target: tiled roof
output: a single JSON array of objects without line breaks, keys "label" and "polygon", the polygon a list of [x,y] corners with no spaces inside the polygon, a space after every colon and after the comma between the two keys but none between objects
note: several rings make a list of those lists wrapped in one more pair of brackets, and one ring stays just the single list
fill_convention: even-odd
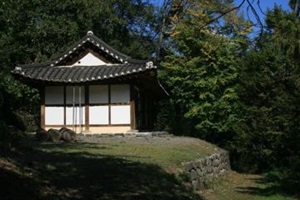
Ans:
[{"label": "tiled roof", "polygon": [[[100,80],[109,79],[124,76],[126,76],[155,69],[156,68],[151,61],[135,60],[128,56],[114,49],[97,37],[96,38],[90,30],[85,37],[84,37],[78,42],[72,46],[63,53],[54,59],[44,63],[21,65],[16,66],[12,73],[17,76],[32,80],[61,83],[79,83]],[[106,55],[105,56],[114,62],[97,66],[86,66],[66,65],[64,61],[78,53],[85,44],[87,48],[91,46],[98,51]]]},{"label": "tiled roof", "polygon": [[14,74],[28,79],[60,83],[80,83],[93,81],[97,81],[115,78],[118,77],[126,76],[143,72],[150,70],[157,69],[151,62],[147,62],[138,64],[134,63],[116,64],[111,65],[91,66],[71,66],[73,67],[67,66],[48,66],[38,67],[34,66],[30,67],[29,66],[21,68],[17,66],[13,72]]}]

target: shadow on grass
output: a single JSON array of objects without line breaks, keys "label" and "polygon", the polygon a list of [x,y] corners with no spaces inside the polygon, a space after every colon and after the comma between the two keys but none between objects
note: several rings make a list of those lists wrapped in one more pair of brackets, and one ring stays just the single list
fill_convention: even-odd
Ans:
[{"label": "shadow on grass", "polygon": [[[202,199],[184,187],[183,183],[179,182],[174,175],[169,174],[157,165],[146,164],[138,162],[134,162],[126,159],[109,156],[90,154],[86,152],[78,153],[65,153],[42,151],[35,148],[26,148],[21,150],[19,154],[11,154],[7,156],[19,166],[22,172],[16,172],[0,166],[0,180],[1,188],[0,193],[1,199],[66,199],[102,199],[106,200],[115,199],[170,199],[174,200],[178,199]],[[94,149],[93,144],[84,144],[67,144],[79,148],[83,145]],[[57,148],[57,145],[47,145],[46,149]]]},{"label": "shadow on grass", "polygon": [[243,193],[259,196],[270,197],[268,196],[278,195],[286,197],[297,198],[297,199],[300,197],[299,188],[295,188],[293,185],[287,186],[289,184],[286,182],[282,182],[278,177],[274,176],[267,175],[261,178],[253,178],[249,180],[256,182],[254,183],[257,183],[257,186],[253,187],[238,187],[236,188],[238,192]]}]

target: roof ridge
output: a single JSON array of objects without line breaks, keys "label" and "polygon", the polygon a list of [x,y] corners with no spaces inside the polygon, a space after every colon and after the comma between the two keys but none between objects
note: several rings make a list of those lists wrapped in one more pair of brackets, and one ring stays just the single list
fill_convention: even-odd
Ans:
[{"label": "roof ridge", "polygon": [[[131,59],[131,57],[115,49],[111,46],[99,38],[93,34],[89,34],[89,33],[88,31],[87,37],[89,37],[95,40],[100,43],[104,46],[111,51],[115,52],[115,54],[117,54],[125,58],[124,60]],[[96,45],[97,47],[97,44]]]},{"label": "roof ridge", "polygon": [[120,52],[112,47],[96,36],[94,35],[92,31],[88,31],[86,35],[77,42],[72,45],[68,48],[62,53],[58,56],[50,61],[51,62],[51,66],[55,66],[56,65],[83,45],[88,42],[89,42],[95,46],[108,54],[116,59],[122,63],[127,63],[125,62],[129,59],[131,59],[131,57],[127,55]]},{"label": "roof ridge", "polygon": [[94,35],[92,31],[88,31],[87,34],[78,41],[75,43],[71,45],[64,51],[48,61],[43,62],[39,63],[27,64],[19,64],[15,67],[17,68],[21,68],[42,67],[46,67],[51,66],[51,67],[59,65],[59,63],[77,50],[86,43],[88,42],[92,44],[96,47],[105,52],[120,62],[124,64],[126,63],[139,64],[144,64],[149,65],[147,64],[151,61],[145,60],[134,59],[127,55],[115,49],[102,40],[96,36]]}]

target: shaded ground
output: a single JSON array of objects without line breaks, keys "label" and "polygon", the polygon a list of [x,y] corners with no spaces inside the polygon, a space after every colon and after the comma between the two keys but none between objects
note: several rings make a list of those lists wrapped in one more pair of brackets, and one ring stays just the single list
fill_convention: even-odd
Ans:
[{"label": "shaded ground", "polygon": [[261,175],[241,174],[232,171],[226,177],[210,185],[210,189],[195,193],[186,188],[179,175],[181,171],[181,162],[190,160],[209,155],[218,150],[215,146],[201,140],[183,137],[86,137],[75,143],[41,143],[31,138],[26,137],[21,141],[21,145],[9,151],[0,150],[0,198],[5,200],[12,199],[56,199],[60,200],[75,199],[102,199],[106,200],[119,199],[166,199],[183,200],[187,199],[224,200],[293,200],[298,199],[286,195],[279,190],[276,185],[270,184]]},{"label": "shaded ground", "polygon": [[289,196],[281,191],[277,186],[266,181],[262,175],[252,174],[242,174],[232,171],[227,176],[215,183],[210,186],[212,187],[201,192],[201,194],[205,199],[210,200],[295,200],[299,198],[293,197]]},{"label": "shaded ground", "polygon": [[[0,164],[0,195],[1,199],[100,199],[195,199],[201,199],[199,195],[195,194],[186,188],[182,182],[173,175],[157,164],[151,164],[151,159],[147,162],[148,155],[145,161],[141,159],[142,155],[134,154],[127,154],[126,158],[120,151],[121,156],[117,156],[113,147],[116,143],[109,145],[105,139],[100,142],[90,141],[68,144],[39,143],[34,141],[26,141],[30,145],[8,152],[1,151]],[[159,141],[157,144],[164,146]],[[148,146],[144,144],[138,146]],[[107,153],[112,150],[111,154]]]}]

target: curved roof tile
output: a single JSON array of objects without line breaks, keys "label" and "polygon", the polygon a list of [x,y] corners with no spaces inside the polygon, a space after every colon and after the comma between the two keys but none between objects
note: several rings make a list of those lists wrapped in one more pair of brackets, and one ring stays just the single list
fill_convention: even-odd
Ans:
[{"label": "curved roof tile", "polygon": [[[15,76],[22,77],[31,80],[55,83],[73,83],[71,84],[82,83],[93,81],[99,81],[121,77],[128,77],[133,74],[142,73],[152,70],[156,70],[156,66],[154,66],[152,62],[143,60],[136,60],[116,50],[94,35],[89,31],[86,36],[76,43],[68,48],[67,50],[52,60],[46,62],[35,64],[18,65],[12,72]],[[100,65],[84,66],[80,65],[67,65],[74,57],[78,56],[80,51],[84,51],[83,46],[95,52],[105,56],[111,63]]]},{"label": "curved roof tile", "polygon": [[12,71],[16,75],[34,80],[40,80],[44,81],[57,82],[79,83],[92,81],[105,79],[109,79],[122,76],[126,76],[150,70],[152,69],[148,68],[147,70],[146,65],[133,64],[127,63],[128,64],[123,64],[107,66],[108,65],[92,66],[76,66],[70,67],[66,66],[54,67],[43,67],[25,68]]}]

